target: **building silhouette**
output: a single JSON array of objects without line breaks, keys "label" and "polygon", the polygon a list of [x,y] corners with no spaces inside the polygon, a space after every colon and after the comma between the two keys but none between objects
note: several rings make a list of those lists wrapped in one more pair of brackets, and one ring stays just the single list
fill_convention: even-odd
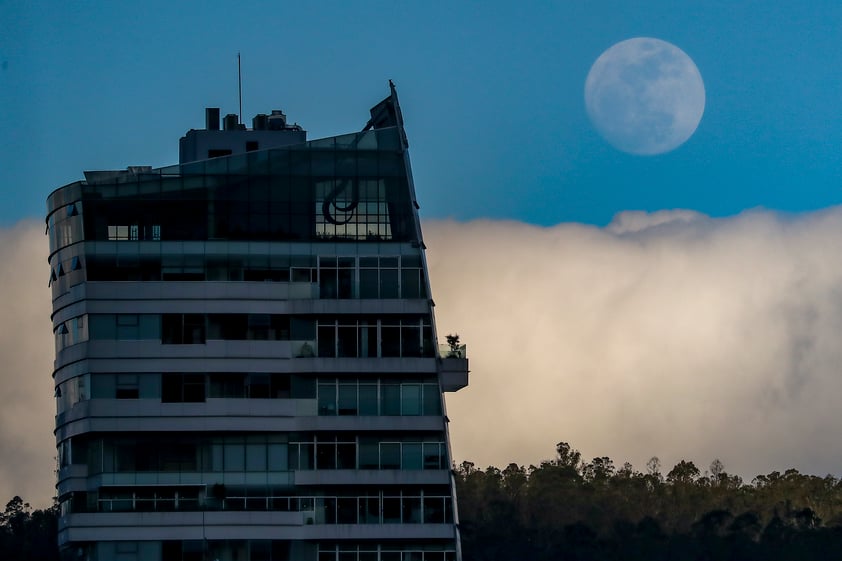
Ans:
[{"label": "building silhouette", "polygon": [[59,541],[64,560],[361,561],[448,561],[460,558],[451,458],[443,393],[467,386],[468,367],[464,346],[453,340],[439,350],[422,238],[401,113],[393,84],[389,96],[374,107],[362,132],[311,141],[279,111],[256,116],[247,130],[235,114],[220,118],[219,109],[206,109],[206,129],[189,131],[180,141],[180,164],[167,167],[85,172],[85,179],[59,188],[48,197],[48,227],[56,354],[54,374],[57,402]]}]

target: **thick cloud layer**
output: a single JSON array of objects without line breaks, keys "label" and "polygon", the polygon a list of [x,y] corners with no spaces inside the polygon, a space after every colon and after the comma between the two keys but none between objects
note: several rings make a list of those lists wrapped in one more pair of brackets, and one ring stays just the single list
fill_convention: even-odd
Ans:
[{"label": "thick cloud layer", "polygon": [[47,264],[48,245],[42,222],[27,221],[10,228],[0,228],[0,283],[1,290],[0,307],[4,320],[0,325],[0,435],[0,508],[16,494],[38,507],[48,506],[55,491],[55,447],[53,434],[55,407],[51,375],[54,355],[54,347],[50,318],[49,268]]},{"label": "thick cloud layer", "polygon": [[[574,224],[543,228],[512,222],[426,222],[424,226],[440,337],[456,331],[468,346],[472,373],[470,386],[447,397],[455,460],[471,460],[481,466],[536,462],[552,457],[556,441],[566,440],[589,457],[607,455],[619,463],[629,460],[640,470],[651,456],[659,455],[666,470],[679,459],[692,459],[702,468],[718,456],[728,471],[746,476],[794,467],[808,473],[840,475],[842,442],[837,433],[842,403],[842,260],[837,246],[842,237],[842,207],[796,217],[757,210],[727,219],[712,219],[691,211],[626,212],[604,229]],[[0,401],[0,501],[18,494],[39,507],[48,505],[54,489],[54,404],[50,375],[53,360],[46,241],[40,222],[0,230],[4,321],[0,328]]]},{"label": "thick cloud layer", "polygon": [[502,467],[509,462],[535,463],[553,456],[555,442],[565,440],[589,457],[608,455],[619,464],[626,460],[643,470],[647,459],[657,454],[667,470],[679,459],[693,460],[703,469],[716,457],[723,461],[727,471],[745,476],[793,467],[809,473],[840,473],[842,445],[837,429],[842,409],[842,263],[837,245],[842,236],[842,207],[794,217],[756,210],[726,219],[712,219],[691,211],[625,212],[604,229],[568,223],[547,229],[513,222],[425,223],[425,231],[439,336],[456,331],[469,347],[471,386],[447,397],[455,459]]}]

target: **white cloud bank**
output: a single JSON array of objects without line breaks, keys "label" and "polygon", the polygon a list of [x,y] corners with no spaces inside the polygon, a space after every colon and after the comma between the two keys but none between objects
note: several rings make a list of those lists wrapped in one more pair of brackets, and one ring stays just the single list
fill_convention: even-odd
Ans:
[{"label": "white cloud bank", "polygon": [[795,217],[755,210],[727,219],[712,219],[691,211],[625,212],[604,229],[575,224],[543,228],[512,222],[427,222],[425,228],[439,336],[456,331],[469,347],[471,386],[447,397],[455,459],[503,467],[509,462],[535,463],[553,456],[556,441],[568,441],[588,458],[608,455],[618,464],[628,460],[643,470],[647,459],[657,454],[667,470],[679,459],[693,460],[703,469],[718,456],[728,471],[746,477],[792,467],[819,475],[842,472],[842,324],[842,207]]},{"label": "white cloud bank", "polygon": [[51,375],[53,367],[54,345],[50,319],[51,307],[47,259],[48,245],[43,223],[34,220],[20,223],[11,228],[0,228],[0,316],[5,320],[0,323],[0,504],[1,509],[15,494],[39,508],[49,506],[54,493],[55,443],[53,434],[55,407]]},{"label": "white cloud bank", "polygon": [[[588,457],[608,455],[618,464],[628,460],[641,470],[649,456],[658,455],[667,470],[679,459],[692,459],[702,468],[718,456],[728,471],[746,476],[792,467],[815,474],[842,473],[842,440],[837,429],[842,417],[842,261],[838,245],[842,237],[841,207],[795,217],[757,210],[727,219],[712,219],[691,211],[623,212],[605,229],[569,223],[546,229],[514,222],[482,221],[463,223],[433,221],[424,223],[439,335],[457,331],[469,348],[472,385],[447,397],[455,459],[502,467],[512,461],[528,465],[553,456],[555,442],[566,440]],[[31,222],[0,230],[3,323],[0,327],[0,502],[18,494],[39,507],[49,504],[54,482],[52,359],[46,238],[41,223]]]}]

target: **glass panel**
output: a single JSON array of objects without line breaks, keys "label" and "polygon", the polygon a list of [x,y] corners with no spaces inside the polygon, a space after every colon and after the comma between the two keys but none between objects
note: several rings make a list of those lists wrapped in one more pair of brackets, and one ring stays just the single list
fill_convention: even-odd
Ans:
[{"label": "glass panel", "polygon": [[338,498],[336,504],[336,519],[338,524],[357,524],[357,498]]},{"label": "glass panel", "polygon": [[223,471],[224,467],[223,458],[223,445],[220,443],[213,443],[211,446],[211,470],[216,472]]},{"label": "glass panel", "polygon": [[359,273],[360,279],[359,297],[363,299],[376,299],[379,295],[379,286],[378,273],[377,269],[361,269]]},{"label": "glass panel", "polygon": [[383,497],[383,523],[401,523],[401,501],[399,497]]},{"label": "glass panel", "polygon": [[319,274],[320,298],[325,299],[334,299],[338,297],[337,270],[332,268],[321,268]]},{"label": "glass panel", "polygon": [[358,357],[357,346],[357,326],[340,326],[338,328],[338,357]]},{"label": "glass panel", "polygon": [[310,470],[315,469],[315,443],[301,443],[299,446],[299,469],[303,469]]},{"label": "glass panel", "polygon": [[224,448],[224,455],[225,471],[244,471],[245,467],[245,453],[244,445],[240,443],[225,443]]},{"label": "glass panel", "polygon": [[441,397],[438,386],[437,384],[423,384],[423,415],[442,415],[441,404]]},{"label": "glass panel", "polygon": [[261,444],[251,443],[246,446],[246,471],[266,471],[266,444]]},{"label": "glass panel", "polygon": [[401,468],[405,470],[418,470],[422,469],[422,443],[404,443],[402,446],[402,463]]},{"label": "glass panel", "polygon": [[162,375],[161,379],[162,383],[162,403],[176,403],[182,401],[182,384],[183,376],[180,374],[167,373]]},{"label": "glass panel", "polygon": [[380,298],[399,298],[398,273],[398,269],[380,269]]},{"label": "glass panel", "polygon": [[247,375],[236,373],[214,373],[210,375],[210,398],[244,398],[246,386],[245,381]]},{"label": "glass panel", "polygon": [[400,410],[400,385],[395,383],[381,384],[381,392],[382,402],[381,407],[382,415],[393,416],[400,415],[401,411]]},{"label": "glass panel", "polygon": [[374,524],[379,523],[380,515],[380,510],[379,499],[376,497],[360,497],[358,501],[358,523],[363,524]]},{"label": "glass panel", "polygon": [[92,314],[89,317],[90,326],[89,324],[90,336],[93,339],[99,339],[112,340],[116,338],[116,325],[115,316],[112,314]]},{"label": "glass panel", "polygon": [[268,445],[268,470],[274,472],[287,470],[287,444],[272,443]]},{"label": "glass panel", "polygon": [[180,314],[162,314],[162,343],[167,344],[178,344],[182,343],[182,318]]},{"label": "glass panel", "polygon": [[201,314],[184,314],[184,344],[201,344],[205,343],[205,317]]},{"label": "glass panel", "polygon": [[400,357],[400,327],[394,326],[385,326],[381,326],[381,356],[386,357]]},{"label": "glass panel", "polygon": [[184,402],[193,403],[205,401],[205,376],[201,374],[185,374],[184,377],[183,398]]},{"label": "glass panel", "polygon": [[160,316],[151,314],[147,314],[139,316],[139,339],[160,339],[161,335],[161,323]]},{"label": "glass panel", "polygon": [[401,415],[421,415],[421,384],[403,384],[401,387],[402,400],[401,409]]},{"label": "glass panel", "polygon": [[379,469],[379,445],[376,443],[362,443],[361,441],[359,448],[359,469]]},{"label": "glass panel", "polygon": [[421,523],[421,497],[404,497],[402,503],[402,521],[404,524],[409,523]]},{"label": "glass panel", "polygon": [[444,523],[444,501],[442,497],[424,498],[424,523],[432,523],[439,524]]},{"label": "glass panel", "polygon": [[359,323],[359,347],[360,357],[377,357],[377,330],[376,321],[372,320],[371,321],[361,320]]},{"label": "glass panel", "polygon": [[401,447],[400,443],[380,443],[380,465],[381,469],[401,469]]},{"label": "glass panel", "polygon": [[401,338],[402,344],[402,357],[418,357],[422,356],[422,349],[421,344],[420,329],[419,325],[409,326],[404,325],[402,328]]},{"label": "glass panel", "polygon": [[332,442],[324,443],[320,442],[316,444],[317,458],[316,457],[317,465],[316,463],[317,469],[336,469],[336,443]]},{"label": "glass panel", "polygon": [[442,454],[441,445],[438,443],[424,443],[423,448],[424,460],[423,469],[444,469],[444,459]]},{"label": "glass panel", "polygon": [[360,384],[359,389],[359,415],[378,415],[377,387],[376,384]]},{"label": "glass panel", "polygon": [[401,297],[405,299],[413,299],[421,297],[420,271],[417,269],[401,269]]},{"label": "glass panel", "polygon": [[357,402],[357,383],[350,384],[346,383],[344,384],[340,384],[339,389],[338,414],[341,415],[357,415],[358,411]]},{"label": "glass panel", "polygon": [[288,446],[288,469],[293,470],[298,470],[299,468],[301,458],[300,457],[300,443],[290,443]]},{"label": "glass panel", "polygon": [[319,415],[337,415],[336,406],[336,385],[333,383],[326,384],[320,383],[318,387],[319,392],[318,399],[318,405]]},{"label": "glass panel", "polygon": [[336,357],[336,334],[334,325],[320,325],[318,328],[318,357]]},{"label": "glass panel", "polygon": [[270,388],[270,374],[261,374],[253,373],[249,375],[249,397],[253,399],[265,399],[271,397]]},{"label": "glass panel", "polygon": [[353,443],[339,443],[337,446],[337,469],[356,469],[356,445]]},{"label": "glass panel", "polygon": [[338,270],[338,298],[345,299],[353,298],[353,280],[354,270],[352,269],[344,268]]}]

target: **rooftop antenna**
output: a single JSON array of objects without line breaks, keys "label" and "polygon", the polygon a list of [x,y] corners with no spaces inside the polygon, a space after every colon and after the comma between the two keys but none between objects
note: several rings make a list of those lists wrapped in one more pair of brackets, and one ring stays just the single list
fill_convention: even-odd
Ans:
[{"label": "rooftop antenna", "polygon": [[242,91],[241,68],[241,60],[240,53],[239,50],[237,55],[238,65],[238,79],[239,101],[239,122],[242,123]]}]

